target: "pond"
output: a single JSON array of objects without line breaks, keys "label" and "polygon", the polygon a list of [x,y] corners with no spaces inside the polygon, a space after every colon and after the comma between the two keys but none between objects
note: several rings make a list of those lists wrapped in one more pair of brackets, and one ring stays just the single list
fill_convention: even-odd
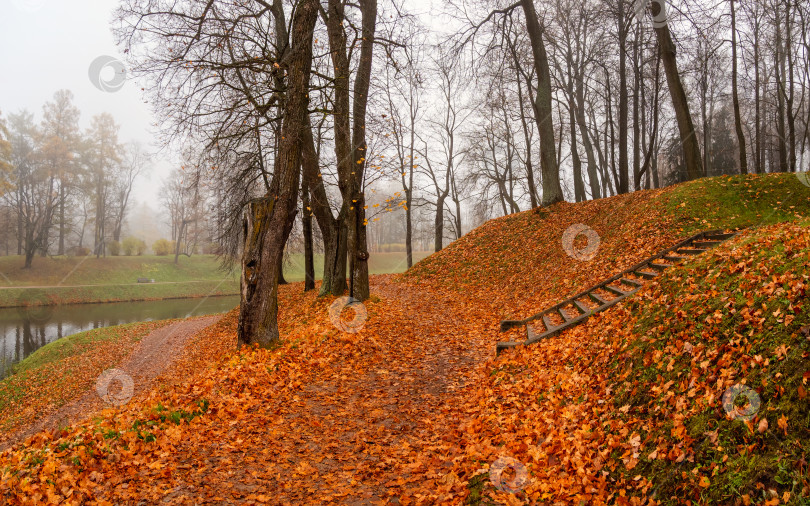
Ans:
[{"label": "pond", "polygon": [[56,306],[21,308],[0,308],[0,378],[5,377],[12,365],[22,360],[41,347],[60,338],[86,330],[134,322],[159,320],[228,312],[239,305],[239,295],[216,297],[88,304],[76,304]]}]

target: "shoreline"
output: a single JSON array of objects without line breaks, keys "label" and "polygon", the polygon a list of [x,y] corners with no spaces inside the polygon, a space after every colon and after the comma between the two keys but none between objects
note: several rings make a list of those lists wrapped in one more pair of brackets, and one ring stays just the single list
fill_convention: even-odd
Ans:
[{"label": "shoreline", "polygon": [[83,290],[69,287],[47,288],[35,288],[17,287],[0,291],[0,309],[46,307],[86,304],[97,304],[121,302],[133,302],[203,298],[210,297],[232,296],[240,294],[238,283],[230,282],[204,281],[189,283],[185,282],[156,284],[141,284],[138,288],[144,288],[140,294],[133,293],[130,287],[139,285],[97,285]]}]

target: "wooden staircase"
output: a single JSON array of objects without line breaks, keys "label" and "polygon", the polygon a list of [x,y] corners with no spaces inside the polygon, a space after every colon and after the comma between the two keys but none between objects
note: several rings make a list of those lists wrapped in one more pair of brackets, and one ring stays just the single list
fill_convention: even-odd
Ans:
[{"label": "wooden staircase", "polygon": [[646,280],[654,279],[666,269],[689,257],[702,253],[736,235],[738,232],[725,233],[719,229],[699,233],[588,289],[548,309],[522,320],[503,320],[500,326],[501,332],[522,326],[526,326],[527,340],[521,341],[497,342],[496,352],[521,345],[528,345],[556,335],[583,322],[592,315],[605,310],[637,292],[643,285]]}]

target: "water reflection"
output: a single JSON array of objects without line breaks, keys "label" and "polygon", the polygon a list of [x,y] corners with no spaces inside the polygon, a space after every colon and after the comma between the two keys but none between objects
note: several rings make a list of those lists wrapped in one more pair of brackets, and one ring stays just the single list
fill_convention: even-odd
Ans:
[{"label": "water reflection", "polygon": [[37,308],[27,311],[21,308],[0,308],[0,378],[5,377],[13,364],[20,361],[44,345],[66,336],[86,330],[140,321],[149,321],[219,313],[231,310],[239,304],[239,296],[226,296],[201,299],[183,299],[93,304],[79,304]]}]

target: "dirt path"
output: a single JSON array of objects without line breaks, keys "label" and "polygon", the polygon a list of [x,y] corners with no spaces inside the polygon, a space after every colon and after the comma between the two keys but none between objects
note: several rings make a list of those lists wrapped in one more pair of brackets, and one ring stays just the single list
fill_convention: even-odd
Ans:
[{"label": "dirt path", "polygon": [[[441,436],[448,433],[447,420],[460,424],[466,400],[464,389],[470,385],[478,367],[494,353],[492,342],[464,315],[464,305],[446,295],[420,293],[391,282],[389,277],[375,277],[371,292],[392,303],[394,310],[368,320],[369,333],[356,334],[359,343],[345,360],[334,361],[318,378],[309,378],[295,395],[261,400],[261,408],[248,410],[210,445],[183,445],[176,450],[184,457],[177,477],[182,484],[163,498],[164,504],[242,503],[246,496],[266,496],[272,504],[306,503],[310,504],[333,503],[366,504],[397,503],[398,486],[429,477],[450,466],[450,461],[420,462],[414,456],[428,454],[442,447]],[[381,330],[377,339],[370,337],[377,328]],[[357,347],[363,350],[358,360]]]},{"label": "dirt path", "polygon": [[[181,353],[187,340],[196,333],[219,320],[222,316],[214,315],[184,320],[161,327],[153,331],[141,340],[130,355],[117,367],[129,375],[133,381],[133,397],[150,390],[153,380],[169,366]],[[91,385],[89,390],[33,424],[19,430],[7,440],[0,444],[0,452],[32,435],[44,430],[53,430],[83,419],[93,412],[106,406],[96,393],[95,385]],[[114,390],[121,383],[113,382],[110,392],[115,394]]]}]

